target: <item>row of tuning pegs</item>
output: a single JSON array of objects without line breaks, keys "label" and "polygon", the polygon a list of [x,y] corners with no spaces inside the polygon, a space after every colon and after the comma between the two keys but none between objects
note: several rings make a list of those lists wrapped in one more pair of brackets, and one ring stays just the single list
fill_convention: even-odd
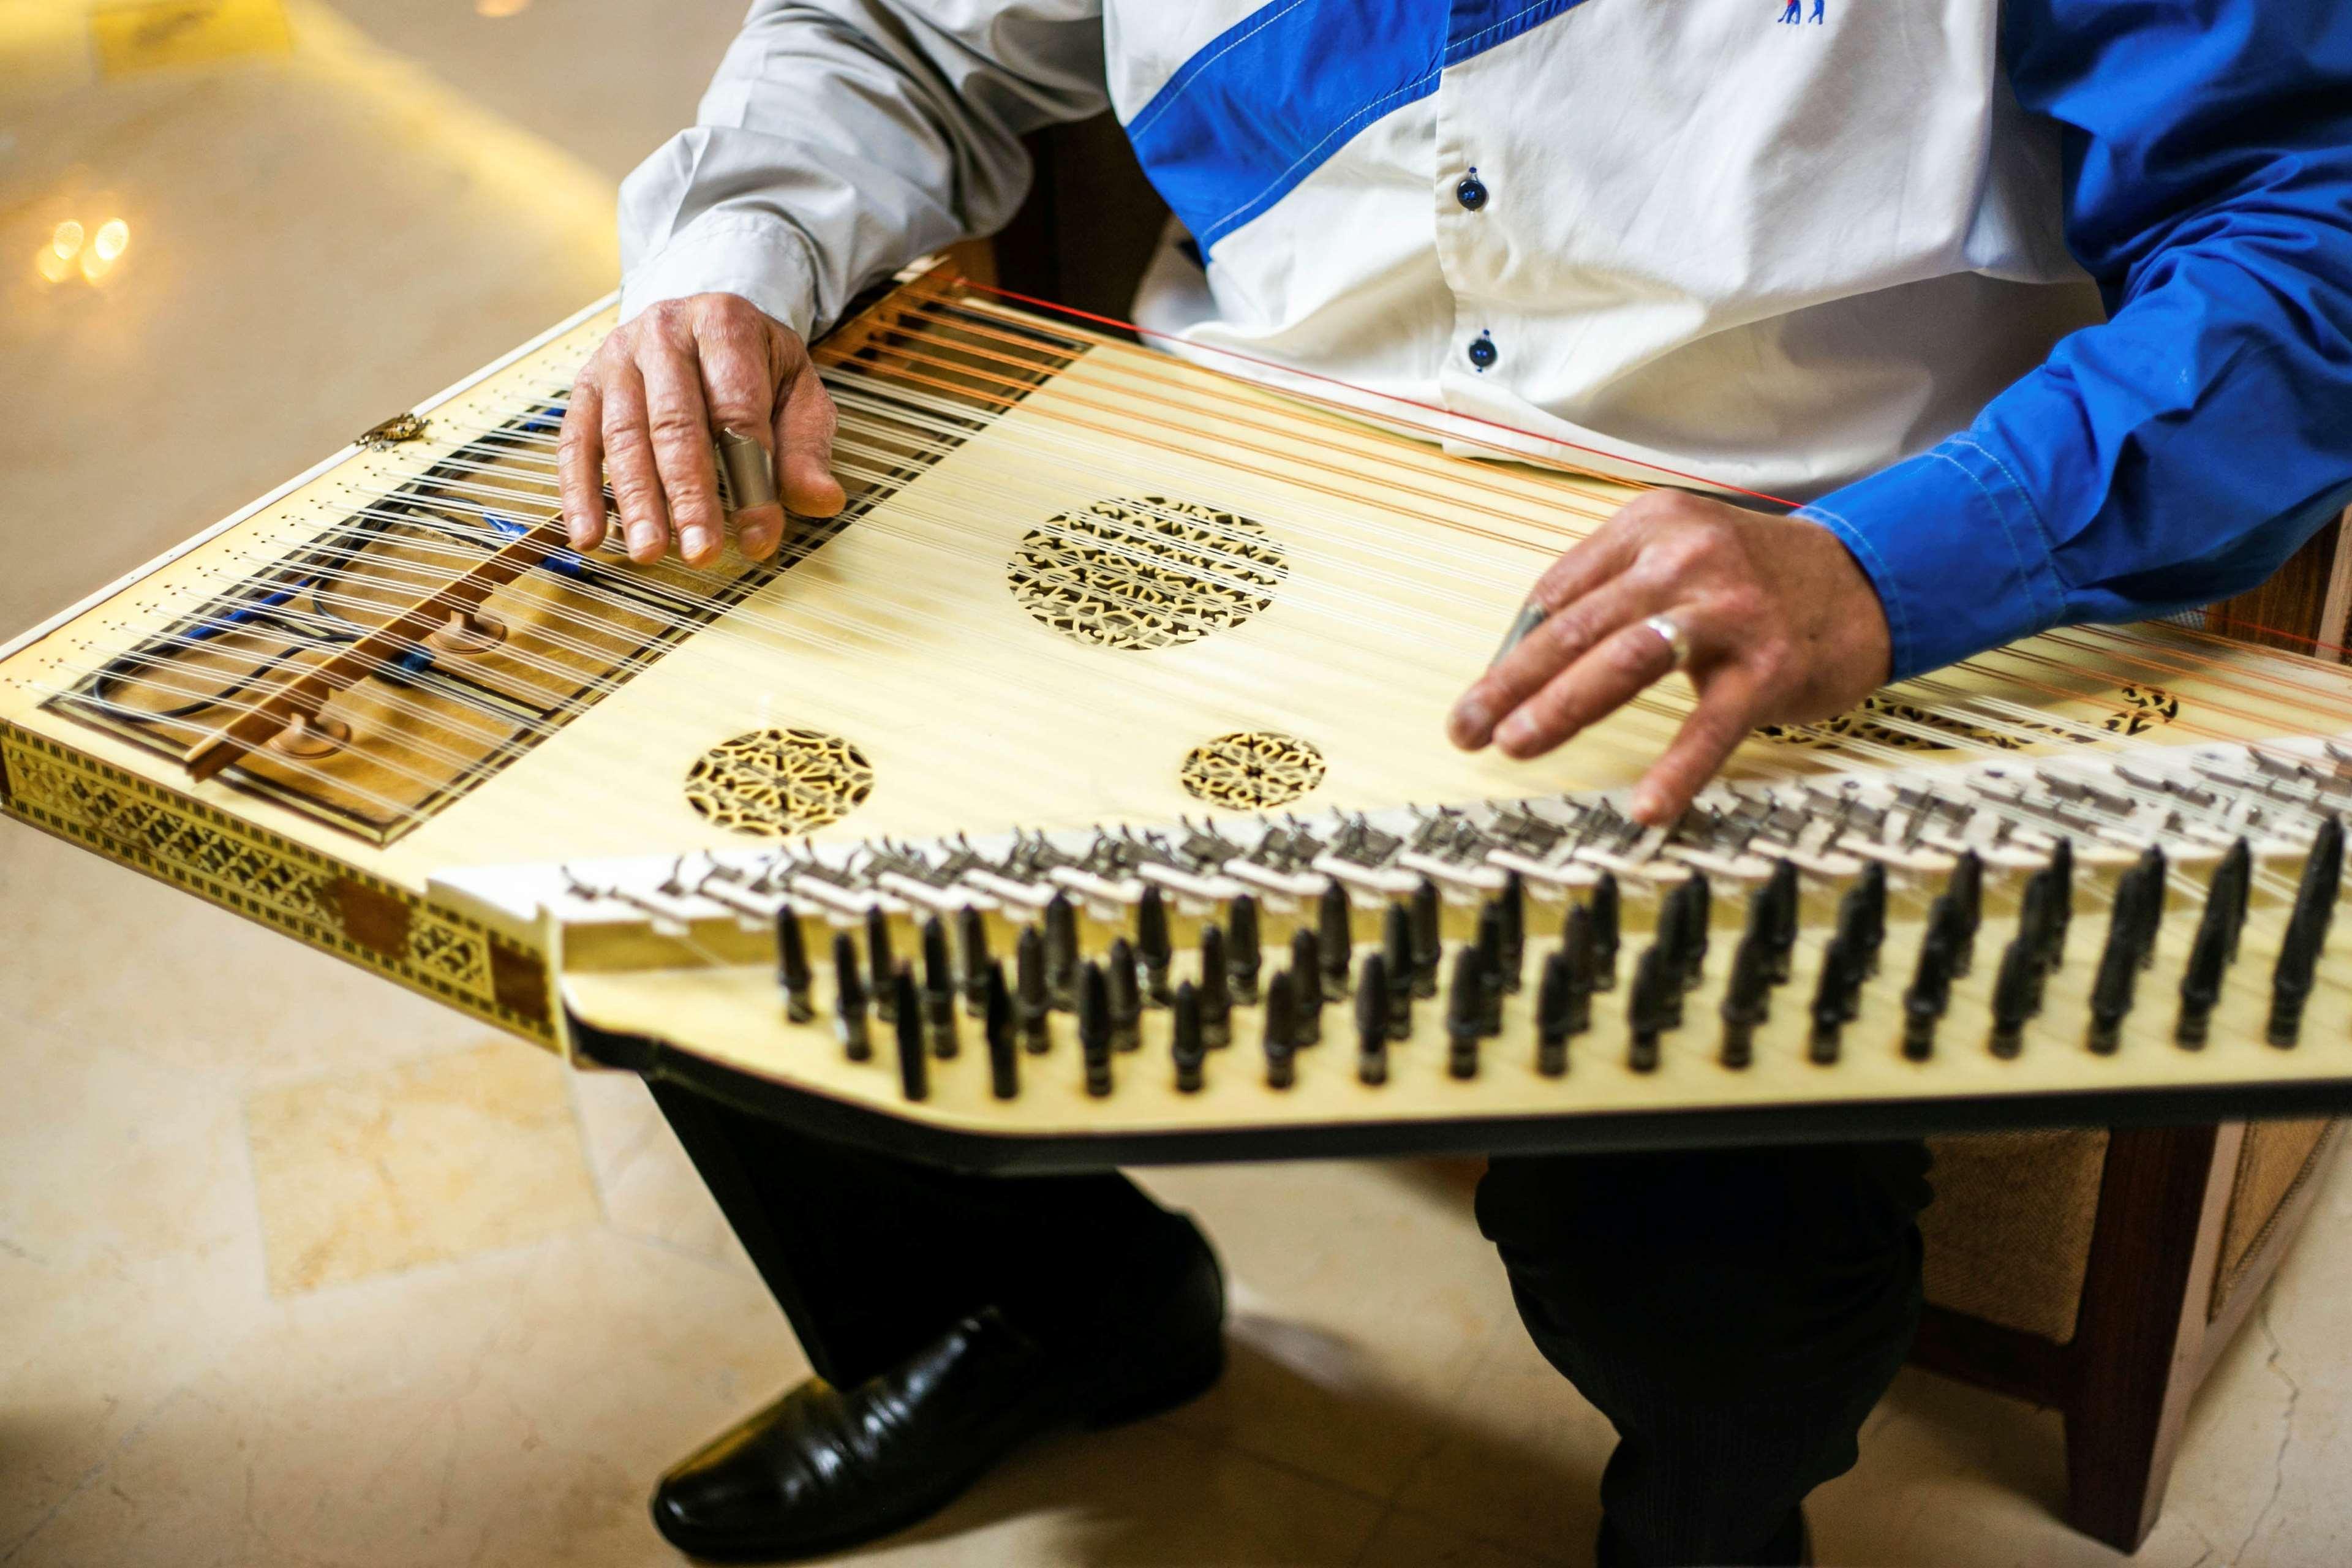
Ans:
[{"label": "row of tuning pegs", "polygon": [[[1049,1050],[1053,1013],[1073,1015],[1090,1093],[1110,1093],[1113,1057],[1139,1047],[1145,1011],[1166,1008],[1178,1089],[1198,1090],[1208,1054],[1234,1043],[1235,1009],[1256,1008],[1268,1086],[1282,1089],[1294,1081],[1296,1051],[1322,1042],[1327,1010],[1351,995],[1360,1077],[1369,1085],[1386,1082],[1389,1046],[1411,1038],[1416,1004],[1441,994],[1445,947],[1440,893],[1425,879],[1410,898],[1384,910],[1377,946],[1357,962],[1353,910],[1346,889],[1335,883],[1319,897],[1314,920],[1291,931],[1283,964],[1269,963],[1256,900],[1244,894],[1226,904],[1223,921],[1202,923],[1193,940],[1197,973],[1179,980],[1167,905],[1157,887],[1143,893],[1131,931],[1117,936],[1098,958],[1083,952],[1076,904],[1059,895],[1016,938],[1010,978],[979,910],[961,911],[954,941],[938,916],[919,928],[919,954],[900,959],[888,917],[869,910],[862,944],[849,930],[833,934],[834,1026],[850,1060],[871,1060],[877,1023],[892,1027],[908,1098],[928,1093],[928,1058],[950,1058],[961,1052],[959,1011],[979,1021],[999,1098],[1018,1094],[1021,1056]],[[1517,876],[1481,907],[1475,939],[1458,945],[1446,1006],[1452,1072],[1475,1076],[1480,1042],[1500,1033],[1503,998],[1523,985],[1528,900]],[[1569,912],[1563,946],[1546,963],[1542,1006],[1546,1070],[1565,1070],[1565,1040],[1589,1025],[1591,993],[1613,986],[1620,934],[1618,887],[1605,876],[1590,899]],[[802,921],[788,910],[777,917],[779,974],[789,1020],[808,1024],[817,1016],[815,970]]]},{"label": "row of tuning pegs", "polygon": [[[1114,1058],[1139,1047],[1145,1012],[1168,1009],[1176,1088],[1198,1090],[1209,1053],[1234,1043],[1235,1008],[1256,1007],[1266,1084],[1278,1089],[1295,1082],[1297,1051],[1321,1043],[1330,1005],[1349,996],[1359,1079],[1372,1086],[1387,1081],[1389,1047],[1412,1037],[1416,1004],[1441,999],[1450,1074],[1475,1077],[1486,1044],[1502,1033],[1504,1000],[1525,984],[1528,901],[1516,875],[1480,907],[1475,935],[1456,942],[1449,967],[1439,895],[1429,881],[1382,911],[1378,942],[1357,959],[1353,909],[1336,884],[1290,935],[1284,963],[1268,963],[1256,902],[1244,894],[1196,933],[1194,973],[1179,981],[1168,909],[1156,887],[1144,893],[1132,923],[1097,957],[1083,952],[1077,906],[1061,895],[1017,935],[1009,976],[980,911],[962,910],[954,937],[936,916],[919,929],[919,952],[899,958],[887,916],[869,911],[862,944],[849,930],[834,934],[835,1029],[851,1059],[870,1059],[876,1022],[892,1027],[908,1098],[928,1094],[928,1060],[959,1054],[959,1012],[979,1022],[998,1097],[1018,1094],[1022,1056],[1049,1049],[1052,1013],[1073,1016],[1090,1094],[1111,1093]],[[1548,1077],[1566,1072],[1570,1042],[1594,1028],[1594,995],[1616,988],[1623,923],[1618,884],[1607,875],[1564,915],[1559,941],[1541,963],[1533,1013],[1536,1069]],[[1624,1008],[1630,1068],[1654,1071],[1669,1037],[1687,1026],[1684,999],[1704,979],[1714,923],[1714,889],[1696,872],[1662,895],[1652,940],[1636,959]],[[2028,876],[1991,991],[1990,1053],[2014,1058],[2067,953],[2076,900],[2073,849],[2061,838],[2044,866]],[[1751,891],[1719,1003],[1718,1062],[1746,1068],[1778,989],[1793,982],[1804,899],[1797,868],[1786,860]],[[1886,943],[1888,889],[1885,868],[1870,863],[1842,894],[1814,979],[1806,1036],[1811,1061],[1836,1064]],[[1983,911],[1985,868],[1966,854],[1933,898],[1902,999],[1901,1051],[1914,1061],[1932,1058],[1956,981],[1971,973]],[[2095,1053],[2116,1050],[2165,917],[2167,860],[2154,847],[2118,879],[2091,995],[2087,1044]],[[2344,833],[2330,816],[2308,853],[2273,977],[2267,1037],[2282,1048],[2295,1044],[2340,886]],[[2248,915],[2254,864],[2243,840],[2222,856],[2210,879],[2180,984],[2173,1037],[2183,1048],[2201,1047]],[[815,973],[801,921],[788,910],[778,921],[779,968],[788,1017],[804,1024],[816,1016]]]}]

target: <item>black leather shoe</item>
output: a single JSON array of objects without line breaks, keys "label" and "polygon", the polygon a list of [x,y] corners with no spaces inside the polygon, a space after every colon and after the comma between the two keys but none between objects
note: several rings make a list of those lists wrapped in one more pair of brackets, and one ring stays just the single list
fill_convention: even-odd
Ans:
[{"label": "black leather shoe", "polygon": [[655,1523],[667,1541],[695,1557],[729,1562],[778,1562],[842,1551],[903,1530],[939,1511],[1022,1443],[1052,1429],[1074,1426],[1104,1426],[1139,1419],[1190,1400],[1214,1383],[1223,1367],[1223,1282],[1206,1241],[1188,1224],[1192,1254],[1161,1287],[1139,1297],[1153,1304],[1055,1343],[1033,1337],[996,1307],[973,1313],[896,1368],[846,1391],[813,1378],[712,1441],[662,1478],[651,1502]]}]

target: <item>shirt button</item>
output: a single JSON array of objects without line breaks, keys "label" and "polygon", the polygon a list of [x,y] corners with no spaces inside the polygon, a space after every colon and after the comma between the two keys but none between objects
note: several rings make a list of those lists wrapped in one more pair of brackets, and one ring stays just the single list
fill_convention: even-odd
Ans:
[{"label": "shirt button", "polygon": [[1477,178],[1474,171],[1460,180],[1454,189],[1454,194],[1461,207],[1475,212],[1485,205],[1488,198],[1487,187]]},{"label": "shirt button", "polygon": [[1478,371],[1483,372],[1496,363],[1498,357],[1498,352],[1488,332],[1484,332],[1469,344],[1466,352],[1468,359]]}]

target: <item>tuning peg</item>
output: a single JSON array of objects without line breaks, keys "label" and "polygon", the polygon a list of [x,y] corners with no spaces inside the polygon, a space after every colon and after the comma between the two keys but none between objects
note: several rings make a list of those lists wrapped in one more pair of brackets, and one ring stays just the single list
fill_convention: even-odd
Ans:
[{"label": "tuning peg", "polygon": [[1498,901],[1488,900],[1481,909],[1475,945],[1475,957],[1481,972],[1479,1028],[1483,1036],[1491,1037],[1500,1035],[1506,986],[1504,916]]},{"label": "tuning peg", "polygon": [[2326,940],[2341,883],[2343,835],[2340,820],[2331,813],[2324,821],[2306,857],[2294,903],[2286,926],[2273,973],[2272,1008],[2265,1036],[2272,1045],[2284,1048],[2296,1044],[2303,1013],[2314,983],[2317,960]]},{"label": "tuning peg", "polygon": [[2176,1042],[2186,1048],[2200,1048],[2207,1042],[2210,1014],[2218,1003],[2226,973],[2238,944],[2244,887],[2232,884],[2251,870],[2246,841],[2241,838],[2222,860],[2209,881],[2207,893],[2179,986],[2180,1006],[2175,1032]]},{"label": "tuning peg", "polygon": [[1226,967],[1232,1000],[1246,1005],[1258,1002],[1262,958],[1258,909],[1255,898],[1245,892],[1230,900],[1226,933]]},{"label": "tuning peg", "polygon": [[898,967],[892,950],[891,930],[888,917],[880,908],[871,908],[866,913],[866,960],[869,981],[868,989],[877,1016],[886,1023],[895,1020],[896,996],[895,976]]},{"label": "tuning peg", "polygon": [[1202,972],[1199,988],[1202,1041],[1207,1049],[1223,1048],[1231,1044],[1231,1016],[1233,1003],[1223,931],[1218,925],[1211,924],[1202,926],[1197,942]]},{"label": "tuning peg", "polygon": [[1956,940],[1952,953],[1952,973],[1955,978],[1964,977],[1971,972],[1975,941],[1981,923],[1983,863],[1974,849],[1963,852],[1948,877],[1946,890],[1957,908]]},{"label": "tuning peg", "polygon": [[1390,1000],[1390,988],[1385,958],[1378,952],[1364,957],[1355,993],[1354,1016],[1358,1050],[1358,1074],[1360,1080],[1370,1086],[1386,1082]]},{"label": "tuning peg", "polygon": [[1171,1000],[1170,980],[1173,953],[1164,896],[1157,884],[1147,884],[1138,907],[1135,948],[1144,971],[1146,1002],[1150,1005],[1168,1005]]},{"label": "tuning peg", "polygon": [[2249,908],[2252,868],[2251,847],[2246,837],[2237,838],[2220,862],[2209,884],[2207,909],[2211,910],[2219,900],[2221,922],[2227,932],[2225,964],[2236,963],[2242,933]]},{"label": "tuning peg", "polygon": [[1932,1056],[1936,1030],[1948,1007],[1952,982],[1957,970],[1957,954],[1962,943],[1965,915],[1949,890],[1937,896],[1931,907],[1914,975],[1904,995],[1905,1026],[1902,1053],[1911,1060],[1925,1061]]},{"label": "tuning peg", "polygon": [[967,906],[958,911],[957,924],[962,992],[968,1012],[984,1018],[987,1005],[987,974],[992,960],[989,952],[988,931],[985,912],[977,907]]},{"label": "tuning peg", "polygon": [[1101,964],[1087,960],[1080,967],[1077,987],[1076,1023],[1084,1068],[1086,1093],[1094,1098],[1107,1097],[1113,1089],[1111,1058],[1113,1033],[1108,981]]},{"label": "tuning peg", "polygon": [[991,958],[982,973],[982,1013],[985,1041],[990,1063],[992,1093],[998,1100],[1013,1100],[1019,1093],[1019,1069],[1011,1000],[1001,963]]},{"label": "tuning peg", "polygon": [[1412,1034],[1413,1000],[1417,993],[1417,962],[1412,943],[1410,914],[1403,906],[1391,905],[1386,913],[1381,952],[1389,995],[1388,1037],[1392,1042],[1407,1040]]},{"label": "tuning peg", "polygon": [[1137,961],[1126,937],[1115,938],[1108,952],[1107,968],[1113,1049],[1130,1052],[1139,1047],[1141,1042],[1140,1021],[1142,1000]]},{"label": "tuning peg", "polygon": [[1773,960],[1769,932],[1752,929],[1743,938],[1735,952],[1731,971],[1718,1011],[1724,1026],[1719,1058],[1727,1068],[1743,1068],[1751,1064],[1754,1030],[1767,1021],[1769,1009]]},{"label": "tuning peg", "polygon": [[2016,1058],[2021,1049],[2023,1026],[2039,1009],[2042,964],[2031,934],[2022,931],[2005,945],[1992,995],[1993,1025],[1989,1046],[1993,1056],[2005,1058]]},{"label": "tuning peg", "polygon": [[1263,1015],[1262,1047],[1265,1062],[1265,1082],[1270,1089],[1289,1089],[1295,1081],[1296,1029],[1297,1021],[1295,982],[1289,971],[1277,972],[1267,985]]},{"label": "tuning peg", "polygon": [[1015,1015],[1024,1048],[1033,1055],[1048,1051],[1051,1041],[1048,1019],[1051,1009],[1051,993],[1045,978],[1046,964],[1045,938],[1035,925],[1024,926],[1016,943]]},{"label": "tuning peg", "polygon": [[1066,892],[1057,891],[1046,907],[1045,931],[1045,979],[1050,1005],[1054,1010],[1069,1011],[1076,1006],[1080,952],[1076,907]]},{"label": "tuning peg", "polygon": [[1562,946],[1557,951],[1565,959],[1570,1008],[1569,1033],[1571,1037],[1585,1032],[1591,1026],[1591,997],[1601,986],[1600,962],[1591,910],[1580,905],[1569,910],[1564,928]]},{"label": "tuning peg", "polygon": [[893,1005],[891,1011],[904,1098],[910,1101],[920,1101],[928,1098],[928,1061],[925,1048],[923,1023],[915,978],[910,966],[901,963],[892,979]]},{"label": "tuning peg", "polygon": [[813,976],[805,948],[801,921],[787,905],[778,909],[775,924],[777,941],[779,982],[784,994],[786,1019],[796,1024],[810,1022],[814,1013]]},{"label": "tuning peg", "polygon": [[1475,1078],[1478,1069],[1479,1041],[1484,1033],[1485,996],[1490,982],[1488,967],[1474,946],[1466,944],[1457,949],[1452,972],[1446,1011],[1446,1029],[1449,1044],[1448,1072],[1456,1079]]},{"label": "tuning peg", "polygon": [[1789,982],[1793,973],[1793,954],[1801,926],[1801,893],[1797,868],[1793,863],[1784,858],[1777,861],[1771,873],[1751,901],[1749,931],[1765,938],[1769,984],[1776,985]]},{"label": "tuning peg", "polygon": [[2109,931],[2095,976],[2090,1003],[2089,1049],[2097,1054],[2112,1054],[2120,1045],[2120,1024],[2130,1009],[2139,963],[2133,941],[2130,910],[2119,903],[2111,916]]},{"label": "tuning peg", "polygon": [[1423,876],[1416,886],[1410,901],[1412,973],[1412,994],[1417,998],[1430,998],[1437,995],[1439,965],[1442,960],[1441,905],[1438,890],[1433,881]]},{"label": "tuning peg", "polygon": [[1320,987],[1327,997],[1342,997],[1349,994],[1353,948],[1352,906],[1346,888],[1335,878],[1328,883],[1318,900],[1317,931],[1320,965]]},{"label": "tuning peg", "polygon": [[2065,948],[2074,911],[2074,856],[2070,837],[2058,837],[2044,873],[2053,884],[2049,913],[2050,924],[2044,956],[2044,970],[2052,972],[2063,966]]},{"label": "tuning peg", "polygon": [[1301,925],[1292,932],[1290,971],[1295,987],[1297,1010],[1296,1045],[1303,1048],[1322,1042],[1322,1015],[1325,1000],[1319,939],[1314,930]]},{"label": "tuning peg", "polygon": [[1861,973],[1864,979],[1877,974],[1886,926],[1887,886],[1885,867],[1877,861],[1867,862],[1857,879],[1853,891],[1857,895],[1861,912]]},{"label": "tuning peg", "polygon": [[1568,1047],[1579,1007],[1586,1000],[1576,994],[1570,973],[1571,964],[1566,952],[1557,949],[1547,957],[1540,973],[1536,1008],[1538,1042],[1537,1070],[1545,1077],[1559,1077],[1568,1068]]},{"label": "tuning peg", "polygon": [[1809,1038],[1809,1058],[1817,1065],[1832,1065],[1840,1059],[1843,1026],[1853,1019],[1864,962],[1860,950],[1862,939],[1848,920],[1842,918],[1839,929],[1825,948],[1811,1012],[1811,1028]]},{"label": "tuning peg", "polygon": [[1679,992],[1679,985],[1666,966],[1661,949],[1654,943],[1644,950],[1637,962],[1627,1007],[1631,1035],[1628,1066],[1636,1072],[1654,1071],[1659,1064],[1660,1037],[1667,1026],[1667,994]]},{"label": "tuning peg", "polygon": [[1522,989],[1524,966],[1526,897],[1523,879],[1516,869],[1506,872],[1505,886],[1494,901],[1499,912],[1501,943],[1499,974],[1501,991],[1515,994]]},{"label": "tuning peg", "polygon": [[1183,1093],[1197,1093],[1202,1087],[1202,1065],[1205,1054],[1199,992],[1191,981],[1181,982],[1173,994],[1171,1021],[1171,1053],[1177,1089]]},{"label": "tuning peg", "polygon": [[849,1061],[869,1060],[872,1053],[867,1019],[867,1000],[854,938],[845,931],[835,934],[833,948],[833,963],[836,987],[836,1030]]},{"label": "tuning peg", "polygon": [[1685,904],[1685,987],[1696,986],[1702,977],[1710,945],[1713,903],[1712,885],[1704,872],[1696,871],[1682,884]]},{"label": "tuning peg", "polygon": [[1598,991],[1610,991],[1616,985],[1616,967],[1621,942],[1622,918],[1620,889],[1612,873],[1602,872],[1586,905],[1591,921],[1597,963]]},{"label": "tuning peg", "polygon": [[944,1059],[955,1057],[959,1050],[955,1017],[955,978],[950,957],[946,931],[942,921],[935,915],[925,921],[920,936],[924,968],[921,1003],[926,1028],[933,1054]]}]

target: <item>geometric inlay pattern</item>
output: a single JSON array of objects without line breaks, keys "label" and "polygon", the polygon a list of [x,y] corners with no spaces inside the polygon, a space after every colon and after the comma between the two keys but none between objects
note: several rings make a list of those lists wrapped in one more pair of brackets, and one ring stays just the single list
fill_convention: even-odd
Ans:
[{"label": "geometric inlay pattern", "polygon": [[715,746],[697,760],[688,773],[684,791],[692,808],[717,826],[759,837],[782,837],[814,830],[840,820],[871,795],[875,773],[864,754],[846,740],[814,730],[790,728],[754,731]]},{"label": "geometric inlay pattern", "polygon": [[1180,769],[1180,780],[1190,794],[1204,802],[1234,810],[1266,810],[1291,803],[1316,788],[1325,777],[1326,763],[1318,750],[1295,737],[1266,731],[1247,731],[1223,735],[1192,749]]},{"label": "geometric inlay pattern", "polygon": [[1064,513],[1025,534],[1007,567],[1008,584],[1015,598],[1033,617],[1055,631],[1092,646],[1139,650],[1178,646],[1241,624],[1267,606],[1288,570],[1284,553],[1262,524],[1194,502],[1150,496],[1097,501],[1080,512]]},{"label": "geometric inlay pattern", "polygon": [[541,963],[535,953],[491,936],[471,919],[404,894],[300,845],[13,729],[0,727],[0,768],[12,810],[27,820],[224,906],[526,1036],[551,1041]]},{"label": "geometric inlay pattern", "polygon": [[[1759,737],[1789,744],[1834,751],[1848,741],[1914,752],[1948,751],[1963,746],[2006,751],[2021,750],[2029,742],[2025,736],[2088,744],[2096,737],[2084,732],[2084,724],[2061,725],[2024,715],[2004,716],[2003,728],[1998,730],[1969,722],[1964,718],[1874,695],[1848,711],[1800,731],[1778,725],[1759,729]],[[2086,725],[2105,733],[2133,737],[2169,724],[2179,716],[2179,696],[2153,686],[2125,686],[2115,689],[2110,711]]]}]

